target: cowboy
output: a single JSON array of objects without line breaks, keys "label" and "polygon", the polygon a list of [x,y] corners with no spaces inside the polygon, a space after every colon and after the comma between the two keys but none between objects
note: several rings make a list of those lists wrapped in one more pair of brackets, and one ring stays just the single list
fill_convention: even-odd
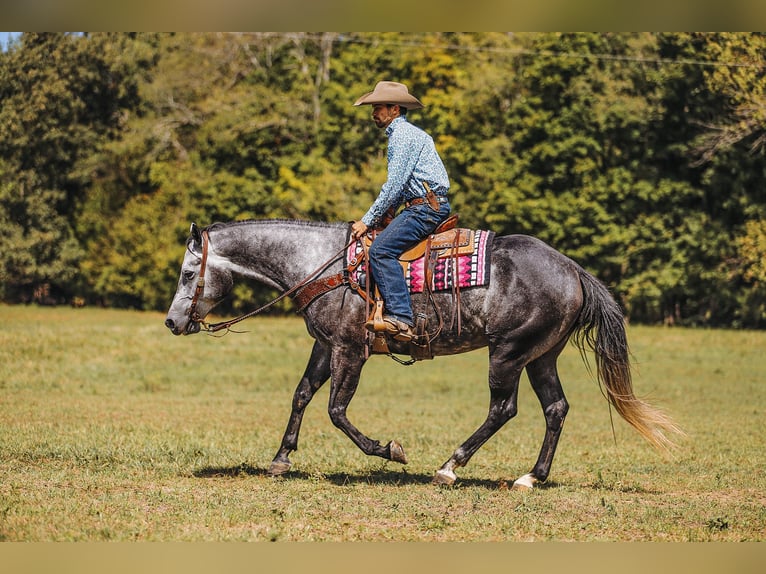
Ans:
[{"label": "cowboy", "polygon": [[[447,195],[450,185],[447,173],[430,135],[407,121],[407,111],[423,108],[423,104],[409,92],[404,84],[388,81],[377,82],[373,91],[362,96],[353,105],[372,105],[372,118],[377,127],[384,130],[388,138],[388,168],[387,179],[374,203],[360,220],[352,223],[353,238],[360,238],[371,228],[379,227],[386,212],[390,209],[392,214],[403,203],[405,207],[377,236],[369,249],[369,260],[372,276],[384,301],[383,319],[386,333],[401,341],[410,341],[414,335],[412,329],[414,322],[410,296],[398,257],[429,235],[449,216],[450,207]],[[364,325],[369,331],[375,330],[371,319]]]}]

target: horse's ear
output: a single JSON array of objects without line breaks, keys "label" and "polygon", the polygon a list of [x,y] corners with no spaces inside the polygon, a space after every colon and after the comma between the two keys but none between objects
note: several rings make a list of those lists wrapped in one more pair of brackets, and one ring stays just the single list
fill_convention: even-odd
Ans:
[{"label": "horse's ear", "polygon": [[195,243],[200,243],[200,245],[202,241],[201,234],[200,230],[196,224],[196,223],[192,222],[191,224],[190,231],[191,236]]}]

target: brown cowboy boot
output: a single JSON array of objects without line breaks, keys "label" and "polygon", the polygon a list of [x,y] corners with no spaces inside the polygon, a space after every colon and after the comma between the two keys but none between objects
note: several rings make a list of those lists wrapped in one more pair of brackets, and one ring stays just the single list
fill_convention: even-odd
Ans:
[{"label": "brown cowboy boot", "polygon": [[[414,337],[414,333],[409,325],[390,316],[384,316],[383,319],[384,327],[383,332],[394,337],[398,341],[408,342]],[[368,331],[375,332],[374,320],[370,319],[365,323],[365,327]]]}]

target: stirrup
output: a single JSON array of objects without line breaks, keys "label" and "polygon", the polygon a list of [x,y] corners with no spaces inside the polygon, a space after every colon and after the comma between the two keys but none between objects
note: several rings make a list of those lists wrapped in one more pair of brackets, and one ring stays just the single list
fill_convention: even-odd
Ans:
[{"label": "stirrup", "polygon": [[365,324],[366,329],[375,333],[382,333],[387,330],[386,325],[383,319],[383,311],[384,301],[379,298],[375,298],[375,308],[371,316]]}]

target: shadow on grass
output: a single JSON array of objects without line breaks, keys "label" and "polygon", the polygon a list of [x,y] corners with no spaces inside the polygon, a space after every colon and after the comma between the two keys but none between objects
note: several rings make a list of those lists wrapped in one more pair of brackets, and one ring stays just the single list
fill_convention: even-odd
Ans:
[{"label": "shadow on grass", "polygon": [[[300,471],[292,471],[277,477],[271,477],[266,469],[243,463],[235,466],[223,467],[207,467],[196,470],[191,474],[198,478],[231,478],[247,476],[269,477],[275,480],[298,481],[325,481],[340,486],[346,486],[358,484],[398,486],[421,485],[432,485],[433,474],[410,473],[405,470],[375,469],[358,473],[308,473]],[[511,489],[513,479],[492,480],[473,478],[459,478],[455,484],[445,488],[483,488],[488,490]],[[561,486],[553,480],[542,484],[538,484],[535,488],[545,490]]]}]

